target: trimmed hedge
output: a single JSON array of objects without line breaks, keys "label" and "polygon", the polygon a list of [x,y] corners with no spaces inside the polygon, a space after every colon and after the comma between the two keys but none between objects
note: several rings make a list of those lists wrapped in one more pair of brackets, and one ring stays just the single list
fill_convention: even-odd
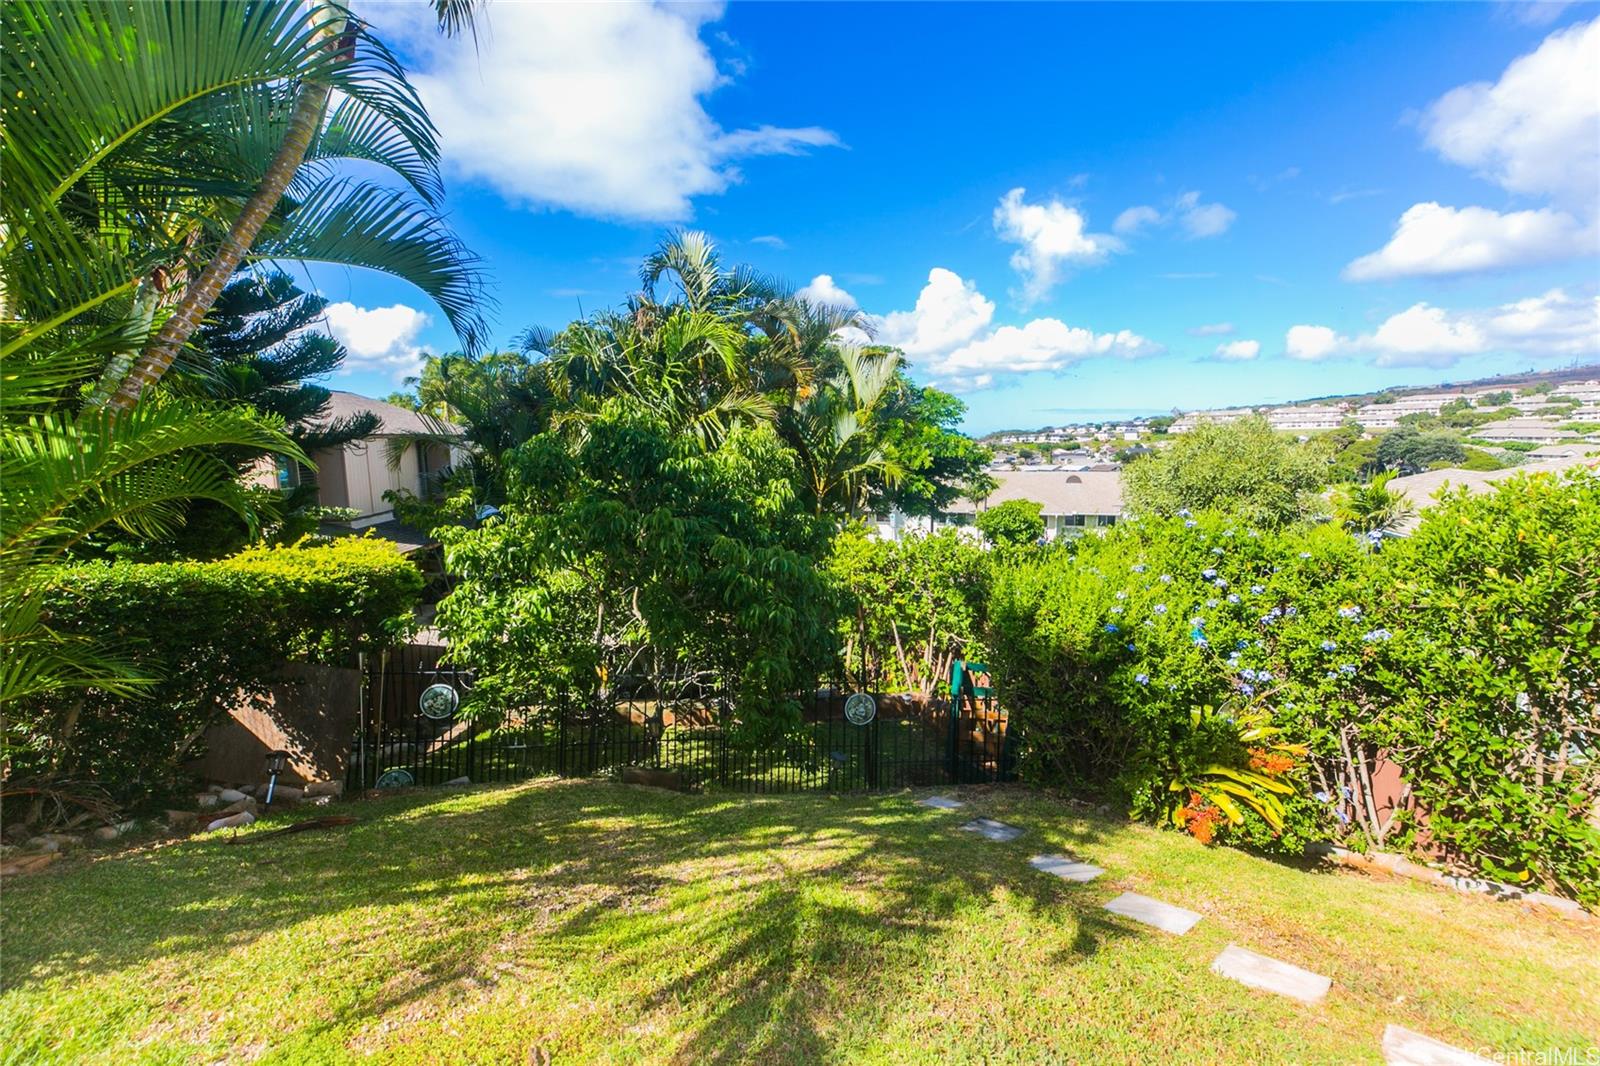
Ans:
[{"label": "trimmed hedge", "polygon": [[[1231,833],[1254,844],[1294,851],[1307,837],[1326,836],[1441,852],[1496,878],[1547,885],[1600,904],[1600,477],[1583,470],[1566,479],[1518,477],[1481,496],[1454,495],[1427,511],[1416,534],[1377,550],[1329,525],[1270,532],[1215,514],[1133,521],[1036,560],[1002,568],[995,581],[987,642],[999,689],[1026,739],[1023,773],[1034,781],[1115,789],[1145,813],[1162,808],[1175,753],[1185,749],[1197,707],[1264,707],[1286,741],[1308,746],[1286,832],[1277,838],[1249,817]],[[1381,816],[1370,778],[1380,755],[1399,764],[1425,819]]]},{"label": "trimmed hedge", "polygon": [[90,564],[58,570],[46,595],[46,621],[54,630],[94,638],[154,681],[139,699],[120,698],[94,690],[8,708],[6,735],[11,779],[44,776],[91,781],[125,804],[175,787],[204,730],[223,715],[239,693],[262,693],[289,660],[345,665],[359,649],[390,643],[407,632],[424,582],[421,573],[390,543],[373,538],[345,538],[326,544],[258,548],[215,562]]}]

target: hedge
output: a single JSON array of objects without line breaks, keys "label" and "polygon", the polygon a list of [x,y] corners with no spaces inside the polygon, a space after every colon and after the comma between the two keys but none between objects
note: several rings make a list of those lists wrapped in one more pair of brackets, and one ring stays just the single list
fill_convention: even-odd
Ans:
[{"label": "hedge", "polygon": [[154,681],[138,699],[126,699],[95,690],[9,707],[5,731],[10,780],[48,778],[93,782],[123,805],[176,788],[182,781],[181,763],[195,756],[201,735],[241,693],[260,693],[278,676],[285,661],[349,664],[358,650],[391,642],[408,631],[424,577],[392,544],[375,538],[342,538],[331,543],[254,549],[214,562],[88,564],[65,568],[54,574],[46,596],[47,623],[60,632],[84,635],[104,644]]},{"label": "hedge", "polygon": [[[1266,532],[1217,513],[1131,521],[1060,552],[1001,568],[994,583],[987,643],[1000,692],[1026,740],[1023,772],[1034,781],[1119,791],[1138,813],[1165,809],[1174,761],[1191,743],[1199,712],[1208,707],[1233,715],[1263,710],[1283,739],[1308,748],[1288,777],[1296,785],[1282,833],[1247,815],[1223,836],[1289,851],[1318,836],[1425,850],[1498,878],[1550,887],[1600,903],[1600,571],[1600,477],[1583,470],[1567,479],[1514,477],[1483,496],[1453,495],[1427,511],[1414,535],[1375,546],[1327,525]],[[1397,819],[1376,809],[1371,777],[1380,755],[1399,764],[1414,800]]]}]

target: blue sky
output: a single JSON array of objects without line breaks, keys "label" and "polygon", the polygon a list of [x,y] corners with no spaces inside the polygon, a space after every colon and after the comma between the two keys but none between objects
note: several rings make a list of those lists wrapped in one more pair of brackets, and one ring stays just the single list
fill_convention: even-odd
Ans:
[{"label": "blue sky", "polygon": [[[973,432],[1111,414],[1269,401],[1600,360],[1600,5],[1384,4],[1117,5],[801,4],[543,6],[495,2],[477,44],[438,42],[415,4],[359,5],[406,57],[443,135],[451,217],[461,238],[485,260],[495,298],[495,335],[506,340],[529,324],[561,325],[583,310],[620,303],[635,286],[636,261],[672,226],[707,229],[731,261],[752,263],[824,299],[856,302],[911,358],[916,376],[962,395]],[[333,384],[381,396],[426,352],[456,346],[442,315],[407,285],[364,272],[312,267],[312,283],[335,303],[328,323],[353,351],[349,370]]]}]

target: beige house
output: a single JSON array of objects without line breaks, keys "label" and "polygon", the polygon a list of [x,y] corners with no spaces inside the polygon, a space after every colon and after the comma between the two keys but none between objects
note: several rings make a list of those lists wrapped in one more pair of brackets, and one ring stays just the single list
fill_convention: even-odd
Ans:
[{"label": "beige house", "polygon": [[878,535],[893,539],[910,530],[925,530],[948,526],[973,527],[978,512],[1011,500],[1027,500],[1040,503],[1046,539],[1080,536],[1084,531],[1113,526],[1122,514],[1121,472],[1116,467],[1095,469],[1046,469],[990,470],[998,484],[994,492],[979,504],[964,499],[953,502],[944,513],[931,521],[895,513],[877,520]]},{"label": "beige house", "polygon": [[[425,497],[436,487],[437,479],[465,451],[461,445],[408,442],[396,467],[390,464],[391,443],[397,439],[419,434],[451,434],[459,438],[462,430],[456,425],[438,422],[396,405],[346,392],[333,391],[329,417],[335,420],[372,411],[382,421],[375,435],[339,448],[317,451],[311,457],[317,470],[303,474],[317,483],[319,505],[353,509],[358,513],[349,523],[351,528],[359,529],[394,520],[393,505],[383,497],[385,492],[403,490]],[[288,471],[284,476],[291,478],[302,475],[300,471]]]}]

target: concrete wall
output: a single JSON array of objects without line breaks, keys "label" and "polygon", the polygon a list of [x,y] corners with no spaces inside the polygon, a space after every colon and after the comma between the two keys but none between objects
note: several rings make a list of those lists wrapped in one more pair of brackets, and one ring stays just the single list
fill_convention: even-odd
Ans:
[{"label": "concrete wall", "polygon": [[305,664],[286,664],[283,681],[273,685],[265,697],[244,698],[231,710],[229,719],[212,726],[205,735],[206,754],[190,766],[206,780],[235,784],[265,781],[265,757],[268,751],[281,749],[290,752],[289,767],[279,780],[285,783],[345,779],[351,738],[358,727],[361,673],[355,669]]}]

